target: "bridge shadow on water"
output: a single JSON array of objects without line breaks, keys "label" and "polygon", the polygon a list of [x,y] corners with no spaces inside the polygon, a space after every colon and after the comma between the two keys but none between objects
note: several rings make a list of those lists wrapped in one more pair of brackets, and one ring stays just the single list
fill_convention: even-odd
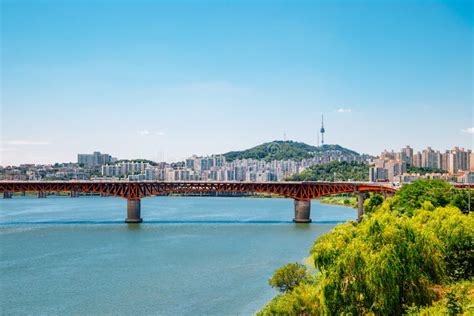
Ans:
[{"label": "bridge shadow on water", "polygon": [[[296,224],[292,221],[262,220],[198,220],[200,221],[192,220],[171,220],[167,221],[163,220],[149,220],[139,224],[127,224],[130,225],[172,225],[189,224],[193,225],[206,224],[256,224],[260,225],[265,224],[277,225],[278,224],[289,224],[301,226],[316,224],[337,224],[346,222],[344,221],[313,221],[312,223],[302,224]],[[115,225],[119,224],[121,225],[125,224],[123,220],[107,221],[69,221],[65,220],[63,221],[22,221],[0,222],[0,226],[27,225],[109,225]]]}]

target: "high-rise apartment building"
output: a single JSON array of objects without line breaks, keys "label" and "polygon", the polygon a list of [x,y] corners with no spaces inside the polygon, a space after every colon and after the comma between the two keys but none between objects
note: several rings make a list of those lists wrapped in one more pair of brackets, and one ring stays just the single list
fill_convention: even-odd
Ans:
[{"label": "high-rise apartment building", "polygon": [[408,164],[413,164],[413,149],[409,146],[407,145],[406,147],[401,149],[401,155],[400,160],[402,160],[406,162]]},{"label": "high-rise apartment building", "polygon": [[418,167],[422,167],[422,154],[419,152],[417,152],[417,153],[413,155],[412,164],[413,166]]},{"label": "high-rise apartment building", "polygon": [[453,174],[459,171],[466,171],[470,169],[470,156],[473,152],[470,150],[465,150],[464,148],[454,147],[450,152],[449,150],[448,161],[448,171]]},{"label": "high-rise apartment building", "polygon": [[92,154],[78,154],[78,164],[81,164],[89,167],[98,166],[99,166],[112,162],[117,159],[111,157],[109,154],[103,154],[99,152],[95,152]]},{"label": "high-rise apartment building", "polygon": [[427,147],[426,149],[422,151],[421,167],[436,169],[440,169],[440,164],[441,156],[439,152],[435,152],[431,147]]}]

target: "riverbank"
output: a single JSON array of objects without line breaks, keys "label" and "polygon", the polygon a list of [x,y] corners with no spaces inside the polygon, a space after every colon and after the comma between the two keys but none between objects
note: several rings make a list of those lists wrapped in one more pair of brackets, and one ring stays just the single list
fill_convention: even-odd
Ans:
[{"label": "riverbank", "polygon": [[318,199],[322,204],[326,204],[342,206],[353,208],[357,208],[357,200],[355,197],[351,196],[325,196],[327,197],[322,197]]}]

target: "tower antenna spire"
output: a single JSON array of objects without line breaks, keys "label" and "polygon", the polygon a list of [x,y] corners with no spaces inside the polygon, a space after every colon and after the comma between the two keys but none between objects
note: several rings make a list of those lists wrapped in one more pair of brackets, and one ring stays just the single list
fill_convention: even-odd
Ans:
[{"label": "tower antenna spire", "polygon": [[321,145],[324,145],[324,135],[325,131],[324,126],[324,117],[322,114],[321,127],[320,131],[321,135]]}]

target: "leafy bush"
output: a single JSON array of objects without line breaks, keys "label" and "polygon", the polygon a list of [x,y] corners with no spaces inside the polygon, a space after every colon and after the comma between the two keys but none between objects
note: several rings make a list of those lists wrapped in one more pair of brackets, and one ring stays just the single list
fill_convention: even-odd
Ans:
[{"label": "leafy bush", "polygon": [[298,263],[290,263],[276,270],[269,282],[272,287],[277,288],[281,292],[285,292],[290,291],[294,288],[308,276],[307,268],[303,265]]},{"label": "leafy bush", "polygon": [[403,307],[408,304],[425,305],[431,302],[436,296],[430,285],[442,282],[446,279],[441,243],[437,240],[435,235],[418,229],[410,220],[398,217],[392,214],[376,213],[358,225],[354,229],[346,224],[329,237],[319,239],[312,248],[315,265],[323,274],[322,285],[322,299],[325,303],[324,312],[330,314],[339,314],[344,313],[361,314],[372,313],[384,315],[392,313],[399,314],[403,311]]},{"label": "leafy bush", "polygon": [[442,242],[444,259],[449,276],[454,280],[468,279],[474,275],[474,212],[468,215],[462,214],[458,208],[451,206],[444,208],[438,208],[433,211],[419,210],[413,218],[414,222],[418,224],[421,229],[432,232]]},{"label": "leafy bush", "polygon": [[406,214],[410,216],[413,215],[413,211],[422,207],[422,206],[425,201],[429,201],[435,207],[443,207],[450,203],[452,197],[455,189],[448,183],[442,180],[434,180],[420,179],[409,185],[404,186],[396,193],[394,198],[390,202],[390,209],[400,214]]},{"label": "leafy bush", "polygon": [[412,316],[449,315],[447,316],[462,315],[474,315],[474,281],[463,281],[442,289],[442,298],[430,306],[425,307],[413,306],[407,309],[407,315]]},{"label": "leafy bush", "polygon": [[375,194],[371,194],[369,198],[364,201],[364,212],[368,213],[372,212],[381,205],[384,201],[384,199],[382,195],[377,193],[373,193]]},{"label": "leafy bush", "polygon": [[[453,195],[450,204],[457,207],[458,208],[464,213],[468,213],[470,211],[469,206],[469,189],[463,189],[461,190],[456,190]],[[471,188],[471,194],[474,199],[474,197],[473,190]]]},{"label": "leafy bush", "polygon": [[321,304],[319,300],[321,296],[318,288],[310,284],[301,284],[294,289],[294,290],[283,295],[278,295],[257,314],[258,316],[277,315],[321,315]]}]

